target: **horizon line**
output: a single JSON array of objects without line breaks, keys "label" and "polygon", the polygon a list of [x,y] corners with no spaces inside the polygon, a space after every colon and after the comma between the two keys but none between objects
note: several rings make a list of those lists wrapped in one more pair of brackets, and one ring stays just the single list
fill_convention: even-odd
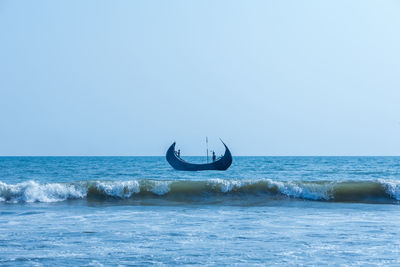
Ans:
[{"label": "horizon line", "polygon": [[[165,157],[165,155],[0,155],[0,158],[9,157]],[[400,155],[236,155],[232,157],[400,157]],[[184,155],[186,156],[181,156],[184,157],[207,157],[203,155]]]}]

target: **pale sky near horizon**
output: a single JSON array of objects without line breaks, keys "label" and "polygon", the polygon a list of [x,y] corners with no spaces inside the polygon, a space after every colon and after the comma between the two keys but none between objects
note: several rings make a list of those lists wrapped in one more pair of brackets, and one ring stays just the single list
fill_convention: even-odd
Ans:
[{"label": "pale sky near horizon", "polygon": [[205,155],[205,136],[209,137],[211,147],[222,153],[223,148],[218,139],[222,138],[236,155],[400,155],[400,1],[318,1],[281,0],[277,1],[174,1],[80,1],[76,0],[46,1],[0,0],[0,155],[163,155],[170,144],[176,140],[184,155]]}]

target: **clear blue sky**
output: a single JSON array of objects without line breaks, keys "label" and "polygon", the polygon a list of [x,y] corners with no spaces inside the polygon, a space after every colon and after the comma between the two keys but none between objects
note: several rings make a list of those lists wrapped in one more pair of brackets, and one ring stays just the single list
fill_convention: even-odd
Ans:
[{"label": "clear blue sky", "polygon": [[72,1],[14,1],[0,0],[0,155],[163,155],[170,144],[176,139],[184,154],[204,154],[204,137],[209,136],[211,146],[222,152],[218,137],[226,141],[234,155],[400,155],[400,1],[351,1],[345,0],[323,1],[224,1],[163,1]]}]

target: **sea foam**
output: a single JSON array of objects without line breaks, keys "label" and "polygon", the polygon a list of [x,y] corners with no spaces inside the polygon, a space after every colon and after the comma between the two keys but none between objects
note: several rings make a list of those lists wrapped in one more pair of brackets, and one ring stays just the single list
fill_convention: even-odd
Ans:
[{"label": "sea foam", "polygon": [[40,184],[34,181],[27,181],[14,185],[10,185],[0,182],[0,197],[2,201],[14,202],[54,202],[63,201],[69,199],[75,199],[82,198],[86,196],[86,192],[85,188],[80,188],[70,184],[53,183],[45,184]]},{"label": "sea foam", "polygon": [[232,196],[243,199],[244,202],[254,197],[262,198],[266,201],[272,199],[292,199],[322,201],[345,202],[394,203],[400,200],[400,181],[384,180],[366,181],[279,181],[268,179],[243,180],[239,179],[211,179],[199,181],[189,180],[144,180],[118,181],[85,181],[69,183],[39,183],[35,181],[29,181],[16,184],[7,184],[0,181],[0,202],[16,203],[25,202],[55,202],[78,199],[95,199],[105,201],[109,199],[139,199],[158,198],[172,200],[185,200],[206,201],[215,197],[222,198]]},{"label": "sea foam", "polygon": [[397,200],[400,200],[400,181],[398,180],[387,180],[379,179],[378,182],[382,184],[384,187],[387,193],[392,197]]}]

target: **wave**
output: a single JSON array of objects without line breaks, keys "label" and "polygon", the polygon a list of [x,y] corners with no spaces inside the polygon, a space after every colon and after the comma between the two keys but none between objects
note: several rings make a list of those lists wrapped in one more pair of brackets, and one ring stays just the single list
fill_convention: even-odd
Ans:
[{"label": "wave", "polygon": [[39,183],[35,181],[22,182],[14,185],[0,182],[0,202],[12,203],[55,202],[74,200],[103,201],[124,199],[136,201],[152,199],[159,199],[167,201],[214,202],[222,202],[234,199],[245,203],[251,200],[257,199],[258,203],[271,200],[283,200],[288,199],[336,202],[371,203],[389,203],[398,204],[400,200],[400,181],[394,180],[359,181],[277,181],[269,179],[243,180],[221,179],[210,179],[201,181],[185,180],[143,180],[121,181],[85,181],[69,183]]}]

